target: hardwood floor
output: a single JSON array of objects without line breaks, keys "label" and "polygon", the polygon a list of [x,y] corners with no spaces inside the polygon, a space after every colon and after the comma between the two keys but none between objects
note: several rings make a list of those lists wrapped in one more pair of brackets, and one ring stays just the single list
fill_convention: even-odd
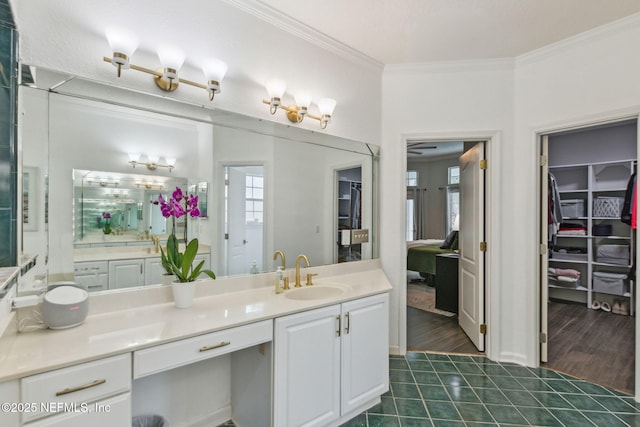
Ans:
[{"label": "hardwood floor", "polygon": [[585,380],[608,386],[629,393],[634,393],[635,333],[635,318],[586,308],[584,305],[558,302],[549,302],[549,344],[548,363],[542,365]]}]

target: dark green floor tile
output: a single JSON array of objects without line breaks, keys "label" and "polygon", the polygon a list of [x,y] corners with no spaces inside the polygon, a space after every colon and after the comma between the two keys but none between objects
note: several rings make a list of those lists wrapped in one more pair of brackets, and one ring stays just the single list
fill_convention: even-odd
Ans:
[{"label": "dark green floor tile", "polygon": [[629,413],[633,413],[637,412],[635,408],[629,405],[622,399],[616,396],[592,396],[592,398],[607,409],[612,412]]},{"label": "dark green floor tile", "polygon": [[484,373],[480,367],[477,364],[473,363],[465,363],[455,362],[454,364],[458,371],[464,374],[482,374]]},{"label": "dark green floor tile", "polygon": [[415,378],[416,383],[421,384],[441,384],[440,378],[435,372],[413,371],[413,375]]},{"label": "dark green floor tile", "polygon": [[498,423],[504,424],[521,425],[528,425],[527,421],[520,414],[516,408],[512,406],[500,405],[486,405],[487,409]]},{"label": "dark green floor tile", "polygon": [[509,372],[505,370],[505,369],[498,365],[486,364],[482,365],[480,365],[482,369],[487,375],[496,376],[510,376]]},{"label": "dark green floor tile", "polygon": [[499,389],[503,390],[524,390],[524,388],[516,379],[512,377],[496,376],[492,376],[491,379],[496,384]]},{"label": "dark green floor tile", "polygon": [[465,423],[461,421],[443,420],[436,419],[432,419],[432,423],[434,427],[465,427]]},{"label": "dark green floor tile", "polygon": [[510,402],[502,392],[494,388],[493,389],[481,388],[474,388],[475,393],[477,394],[481,402],[488,404],[508,405]]},{"label": "dark green floor tile", "polygon": [[610,396],[613,394],[608,389],[599,385],[591,383],[584,381],[575,381],[571,383],[584,392],[591,395],[597,395]]},{"label": "dark green floor tile", "polygon": [[456,402],[477,403],[481,403],[480,401],[471,387],[465,387],[447,386],[446,388],[449,393],[452,401]]},{"label": "dark green floor tile", "polygon": [[432,419],[457,420],[461,419],[455,406],[450,402],[431,401],[427,401],[426,404],[429,414]]},{"label": "dark green floor tile", "polygon": [[392,392],[395,398],[401,397],[402,398],[415,398],[419,399],[420,395],[417,387],[415,384],[397,383],[391,383]]},{"label": "dark green floor tile", "polygon": [[342,427],[367,427],[367,422],[366,413],[362,413],[357,416],[353,418],[345,423],[340,426]]},{"label": "dark green floor tile", "polygon": [[388,388],[390,389],[381,396],[385,397],[391,397],[393,396],[391,388]]},{"label": "dark green floor tile", "polygon": [[601,411],[605,411],[604,407],[597,403],[595,400],[588,396],[583,394],[563,394],[563,397],[577,409],[582,410]]},{"label": "dark green floor tile", "polygon": [[543,380],[535,378],[517,378],[517,380],[526,390],[531,391],[553,391],[553,389],[547,385],[547,383]]},{"label": "dark green floor tile", "polygon": [[458,373],[458,371],[455,366],[453,362],[443,361],[433,361],[431,363],[433,367],[434,371],[435,371],[439,373]]},{"label": "dark green floor tile", "polygon": [[536,377],[536,375],[526,367],[518,365],[514,366],[503,366],[512,376],[521,378],[525,378]]},{"label": "dark green floor tile", "polygon": [[428,371],[433,372],[434,370],[433,366],[432,366],[431,362],[430,362],[426,360],[418,360],[414,361],[410,361],[409,364],[411,370],[415,372],[416,371]]},{"label": "dark green floor tile", "polygon": [[427,418],[418,418],[400,417],[400,422],[402,427],[429,427],[433,426],[432,422]]},{"label": "dark green floor tile", "polygon": [[389,380],[392,382],[405,382],[409,383],[414,382],[414,379],[412,374],[411,371],[406,370],[402,370],[390,369],[389,372]]},{"label": "dark green floor tile", "polygon": [[425,355],[427,359],[431,360],[432,361],[450,361],[450,356],[446,354],[432,353],[426,353]]},{"label": "dark green floor tile", "polygon": [[470,386],[474,387],[491,388],[495,388],[497,387],[489,377],[485,375],[480,375],[468,374],[464,373],[463,377]]},{"label": "dark green floor tile", "polygon": [[444,386],[438,385],[418,385],[424,399],[428,401],[433,400],[443,400],[448,401],[450,400],[449,395],[446,390]]},{"label": "dark green floor tile", "polygon": [[392,415],[396,415],[396,408],[394,403],[394,399],[391,397],[382,397],[381,402],[374,406],[368,410],[369,413],[382,414]]},{"label": "dark green floor tile", "polygon": [[469,356],[470,358],[471,359],[477,363],[482,364],[480,363],[491,364],[498,364],[498,362],[490,360],[485,356]]},{"label": "dark green floor tile", "polygon": [[543,408],[522,407],[518,409],[523,416],[533,425],[538,426],[560,426],[562,425],[547,409]]},{"label": "dark green floor tile", "polygon": [[574,410],[567,410],[555,409],[551,411],[553,415],[561,421],[564,426],[569,427],[581,427],[592,426],[592,423],[584,416],[578,411]]},{"label": "dark green floor tile", "polygon": [[368,427],[400,427],[400,423],[397,416],[393,416],[373,414],[367,413]]},{"label": "dark green floor tile", "polygon": [[498,427],[498,424],[494,423],[478,422],[473,422],[467,421],[466,424],[467,427]]},{"label": "dark green floor tile", "polygon": [[573,409],[573,406],[563,398],[560,394],[553,392],[541,392],[535,391],[530,393],[545,407],[550,408],[556,408]]},{"label": "dark green floor tile", "polygon": [[459,412],[462,418],[465,422],[469,421],[484,422],[494,422],[494,419],[484,406],[480,404],[464,403],[456,403],[455,405]]},{"label": "dark green floor tile", "polygon": [[551,380],[546,380],[547,384],[553,389],[558,392],[565,393],[582,393],[582,391],[576,387],[569,381],[562,379],[553,379]]},{"label": "dark green floor tile", "polygon": [[504,390],[503,392],[508,399],[512,404],[516,406],[537,407],[541,407],[542,405],[532,394],[525,390]]},{"label": "dark green floor tile", "polygon": [[449,373],[437,373],[444,386],[468,386],[468,385],[461,374]]},{"label": "dark green floor tile", "polygon": [[466,363],[474,363],[474,360],[470,357],[472,356],[462,355],[449,355],[449,359],[454,362],[459,363],[457,362]]},{"label": "dark green floor tile", "polygon": [[618,413],[615,414],[615,415],[630,426],[633,427],[640,427],[640,414]]},{"label": "dark green floor tile", "polygon": [[554,371],[550,369],[542,368],[529,368],[531,371],[535,373],[538,377],[548,379],[561,379],[562,377],[561,375]]},{"label": "dark green floor tile", "polygon": [[640,411],[640,403],[636,402],[634,398],[632,397],[628,397],[624,396],[626,397],[621,397],[621,400],[634,407],[639,413]]},{"label": "dark green floor tile", "polygon": [[406,355],[406,360],[410,362],[410,361],[421,360],[427,360],[427,357],[425,353],[417,352],[408,352]]},{"label": "dark green floor tile", "polygon": [[395,369],[408,370],[409,366],[407,362],[404,358],[402,359],[396,359],[394,358],[389,360],[389,368],[391,369]]},{"label": "dark green floor tile", "polygon": [[397,409],[397,413],[399,416],[412,417],[418,417],[427,418],[428,416],[424,404],[423,400],[419,399],[404,399],[396,398],[395,402]]},{"label": "dark green floor tile", "polygon": [[627,425],[621,419],[617,417],[613,414],[605,412],[595,412],[585,411],[581,413],[592,421],[596,426],[609,427],[621,427]]}]

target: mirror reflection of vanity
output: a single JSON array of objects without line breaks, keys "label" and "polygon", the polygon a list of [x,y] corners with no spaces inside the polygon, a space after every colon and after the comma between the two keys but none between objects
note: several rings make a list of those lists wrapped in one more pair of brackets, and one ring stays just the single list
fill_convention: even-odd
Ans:
[{"label": "mirror reflection of vanity", "polygon": [[[140,275],[132,285],[159,284],[159,255],[151,237],[160,236],[160,246],[165,241],[170,229],[151,202],[162,192],[166,195],[178,186],[191,193],[198,193],[202,215],[197,218],[189,218],[186,229],[187,239],[198,238],[202,256],[218,276],[248,274],[254,264],[258,271],[274,271],[273,253],[277,250],[285,251],[287,268],[292,268],[297,254],[305,253],[314,265],[332,264],[344,259],[340,229],[345,223],[339,219],[340,181],[340,171],[360,169],[358,207],[349,209],[359,217],[351,223],[369,231],[367,241],[359,243],[351,259],[369,259],[376,256],[374,211],[375,177],[378,148],[371,145],[218,110],[211,106],[195,106],[143,93],[130,91],[44,70],[37,70],[35,87],[20,87],[23,168],[37,171],[34,187],[29,199],[30,220],[34,226],[23,228],[22,252],[38,254],[39,263],[32,273],[39,283],[79,279],[78,266],[97,261],[101,265],[84,270],[101,290],[126,287],[113,280],[115,266],[124,263],[123,276]],[[105,238],[103,221],[98,218],[103,212],[111,215],[112,235]],[[184,224],[177,223],[176,236],[184,235]],[[138,155],[138,163],[132,163],[132,155]],[[147,167],[147,163],[163,165],[155,168]]]}]

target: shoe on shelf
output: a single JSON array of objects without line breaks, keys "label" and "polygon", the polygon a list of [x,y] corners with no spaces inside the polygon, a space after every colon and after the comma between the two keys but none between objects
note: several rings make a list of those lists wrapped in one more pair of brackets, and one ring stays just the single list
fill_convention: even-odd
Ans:
[{"label": "shoe on shelf", "polygon": [[593,300],[591,306],[591,307],[593,310],[597,310],[601,309],[601,303],[599,301],[595,300]]},{"label": "shoe on shelf", "polygon": [[620,300],[620,312],[617,314],[626,315],[628,316],[630,313],[630,304],[629,300]]},{"label": "shoe on shelf", "polygon": [[612,313],[617,314],[622,314],[621,311],[621,305],[622,301],[618,299],[614,299],[613,302],[612,309]]},{"label": "shoe on shelf", "polygon": [[609,303],[605,301],[601,303],[601,309],[606,312],[611,312],[611,307]]}]

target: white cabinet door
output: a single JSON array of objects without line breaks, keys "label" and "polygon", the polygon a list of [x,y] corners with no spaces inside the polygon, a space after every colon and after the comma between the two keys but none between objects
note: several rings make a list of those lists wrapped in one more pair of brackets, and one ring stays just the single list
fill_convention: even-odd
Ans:
[{"label": "white cabinet door", "polygon": [[388,369],[388,320],[389,316],[388,299],[388,294],[382,294],[342,304],[342,334],[341,351],[342,357],[341,386],[341,415],[345,415],[374,399],[386,392],[389,386]]},{"label": "white cabinet door", "polygon": [[133,259],[129,260],[118,260],[109,262],[109,289],[117,289],[138,286],[142,286],[144,283],[144,263],[142,259]]},{"label": "white cabinet door", "polygon": [[162,276],[165,272],[162,266],[161,258],[146,258],[145,261],[145,269],[144,267],[145,277],[144,284],[147,285],[159,284],[163,283]]},{"label": "white cabinet door", "polygon": [[25,424],[25,426],[34,427],[85,427],[87,426],[96,427],[131,426],[131,396],[129,392],[121,395],[97,402],[80,404],[76,407],[67,412],[60,410],[61,414],[53,416],[31,423]]},{"label": "white cabinet door", "polygon": [[92,262],[80,262],[74,263],[74,282],[85,287],[89,292],[107,290],[108,288],[108,274],[109,270],[107,261],[94,261]]},{"label": "white cabinet door", "polygon": [[338,419],[340,414],[340,306],[336,305],[276,319],[275,324],[274,410],[274,426],[282,427],[307,426],[325,426]]}]

